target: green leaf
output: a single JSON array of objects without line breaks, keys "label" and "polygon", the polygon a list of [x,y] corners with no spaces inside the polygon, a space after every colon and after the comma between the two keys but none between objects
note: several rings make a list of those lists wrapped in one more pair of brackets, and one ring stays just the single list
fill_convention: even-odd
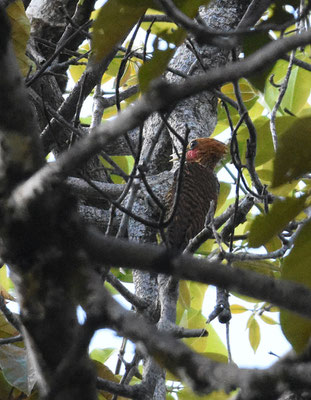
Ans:
[{"label": "green leaf", "polygon": [[274,187],[284,184],[298,178],[303,174],[311,171],[311,117],[306,117],[304,118],[295,119],[295,121],[280,138],[277,152],[275,158],[272,185]]},{"label": "green leaf", "polygon": [[[186,328],[191,329],[199,329],[206,326],[206,318],[202,315],[201,311],[194,310],[190,308],[190,309],[187,310],[187,324]],[[204,353],[206,350],[208,345],[209,335],[207,337],[203,337],[195,338],[184,339],[184,342],[190,347],[194,350],[199,353]],[[212,344],[210,348],[214,348]],[[210,333],[210,331],[208,328],[208,332]]]},{"label": "green leaf", "polygon": [[4,376],[2,371],[0,371],[0,399],[10,399],[11,394],[12,390],[12,386],[8,383]]},{"label": "green leaf", "polygon": [[111,284],[106,281],[105,280],[104,286],[105,284],[106,290],[107,288],[112,296],[113,296],[121,294],[111,285]]},{"label": "green leaf", "polygon": [[[269,187],[269,191],[273,194],[277,196],[285,197],[290,195],[293,190],[294,190],[298,183],[298,181],[296,180],[278,187],[274,188],[271,187],[273,176],[273,160],[272,159],[255,170],[257,171],[257,173],[263,184],[267,184]],[[288,119],[285,117],[281,117],[281,119]]]},{"label": "green leaf", "polygon": [[102,363],[103,364],[105,363],[116,350],[115,348],[107,348],[103,349],[94,349],[90,354],[90,358],[97,361]]},{"label": "green leaf", "polygon": [[131,0],[108,0],[100,10],[93,25],[93,30],[92,49],[94,52],[96,61],[98,62],[110,53],[118,42],[125,39],[126,36],[139,19],[152,4],[152,0],[137,0],[134,2]]},{"label": "green leaf", "polygon": [[[270,121],[266,116],[261,116],[253,121],[255,128],[257,132],[257,152],[255,160],[255,166],[258,167],[272,159],[275,155],[270,128]],[[246,145],[249,138],[249,132],[247,127],[244,126],[239,129],[237,137],[242,160],[244,164],[246,161]],[[277,119],[277,133],[280,138],[284,131],[284,130],[288,128],[289,123],[296,119],[292,117],[281,117]]]},{"label": "green leaf", "polygon": [[221,209],[229,195],[231,190],[231,184],[224,182],[220,182],[220,188],[217,203],[217,208],[215,213]]},{"label": "green leaf", "polygon": [[227,362],[228,358],[227,350],[225,346],[214,329],[210,323],[207,327],[206,324],[206,319],[201,312],[193,309],[190,309],[186,311],[187,319],[183,321],[187,323],[182,326],[191,329],[200,329],[204,327],[208,330],[208,337],[192,338],[182,340],[194,350],[209,358],[219,362]]},{"label": "green leaf", "polygon": [[[266,117],[262,116],[253,121],[253,122],[257,132],[257,154],[255,160],[255,165],[258,166],[270,160],[274,155],[274,151],[272,139],[270,130],[269,119]],[[241,154],[242,162],[245,163],[246,147],[247,141],[249,138],[249,132],[247,127],[245,125],[239,129],[238,134],[238,140],[240,152]]]},{"label": "green leaf", "polygon": [[[310,95],[310,90],[311,72],[297,66],[293,66],[285,94],[282,100],[279,112],[283,112],[285,108],[296,115],[303,109]],[[274,76],[273,81],[278,85],[282,84],[287,72],[288,66],[288,62],[280,59],[275,65],[271,72]],[[277,88],[267,81],[265,86],[264,99],[270,110],[272,110],[279,96],[279,88]],[[305,56],[300,55],[300,59],[307,61]]]},{"label": "green leaf", "polygon": [[251,318],[253,319],[250,319],[250,323],[248,324],[249,334],[249,341],[254,353],[256,352],[261,340],[260,329],[259,325],[255,318]]},{"label": "green leaf", "polygon": [[18,335],[19,333],[6,319],[3,314],[4,313],[0,313],[0,338],[7,338],[9,337]]},{"label": "green leaf", "polygon": [[[243,48],[246,57],[253,53],[267,44],[271,41],[267,32],[257,32],[243,36]],[[254,87],[262,92],[264,91],[266,81],[271,72],[273,66],[269,65],[263,70],[257,73],[248,78],[248,79]]]},{"label": "green leaf", "polygon": [[81,123],[86,125],[90,125],[92,121],[92,117],[90,116],[86,117],[80,117],[80,121]]},{"label": "green leaf", "polygon": [[195,254],[206,255],[204,256],[209,255],[212,250],[214,244],[214,240],[206,240],[199,248],[195,253]]},{"label": "green leaf", "polygon": [[277,250],[281,248],[283,244],[280,238],[276,236],[272,237],[268,242],[265,243],[264,247],[266,248],[267,252],[272,252]]},{"label": "green leaf", "polygon": [[[310,244],[311,240],[311,222],[308,222],[301,230],[296,240],[293,248],[289,255],[285,258],[281,275],[282,279],[295,281],[305,285],[311,289],[311,271],[310,267],[311,259],[311,248]],[[288,311],[281,309],[280,314],[280,320],[283,333],[292,345],[296,352],[302,352],[309,340],[311,335],[311,321]]]},{"label": "green leaf", "polygon": [[[157,48],[154,51],[152,59],[146,62],[140,69],[138,74],[141,91],[144,92],[148,89],[150,82],[157,77],[159,77],[166,69],[169,61],[177,49],[168,48],[167,50],[160,50]],[[157,46],[157,42],[156,45]]]},{"label": "green leaf", "polygon": [[28,371],[26,363],[26,350],[23,348],[8,344],[0,347],[0,366],[3,374],[6,380],[13,386],[17,388],[28,395],[30,394],[33,387],[29,387],[28,378]]},{"label": "green leaf", "polygon": [[216,217],[222,214],[229,206],[235,202],[235,198],[233,197],[228,197],[224,203],[221,208],[217,208],[215,215]]},{"label": "green leaf", "polygon": [[264,109],[263,105],[262,105],[257,100],[253,107],[249,110],[249,115],[252,120],[254,120],[262,116]]},{"label": "green leaf", "polygon": [[[111,156],[111,158],[127,175],[131,174],[135,162],[133,157],[131,156]],[[125,183],[124,182],[123,178],[118,175],[112,174],[111,173],[111,178],[113,182],[117,184],[120,184]],[[101,156],[99,156],[99,158],[101,162],[105,167],[109,169],[113,167]]]},{"label": "green leaf", "polygon": [[277,1],[272,4],[269,9],[269,18],[265,21],[263,21],[262,26],[272,23],[273,24],[285,24],[283,23],[289,20],[292,19],[292,15],[291,11],[288,11],[284,6],[285,4],[293,6],[295,9],[300,6],[299,5],[299,0],[286,0],[288,1],[281,2],[277,2]]},{"label": "green leaf", "polygon": [[259,247],[267,242],[282,231],[288,223],[298,215],[306,206],[306,202],[307,196],[305,195],[298,198],[287,198],[284,200],[276,200],[273,204],[271,210],[266,214],[257,216],[251,226],[249,236],[249,247]]},{"label": "green leaf", "polygon": [[[214,131],[212,135],[212,137],[214,137],[229,127],[228,117],[222,102],[219,101],[218,105],[217,116],[217,124]],[[227,104],[228,110],[233,124],[236,125],[238,122],[240,118],[238,111],[233,107],[229,104]]]},{"label": "green leaf", "polygon": [[132,283],[133,281],[132,270],[128,269],[125,269],[125,274],[122,272],[121,272],[119,268],[112,268],[111,271],[115,276],[117,278],[123,282]]}]

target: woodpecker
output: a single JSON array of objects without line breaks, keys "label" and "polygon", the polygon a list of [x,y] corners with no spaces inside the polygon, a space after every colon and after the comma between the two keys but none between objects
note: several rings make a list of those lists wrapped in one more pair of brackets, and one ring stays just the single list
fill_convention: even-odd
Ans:
[{"label": "woodpecker", "polygon": [[[170,248],[180,251],[184,250],[191,239],[195,237],[204,227],[206,217],[212,201],[216,207],[219,190],[219,184],[214,170],[216,166],[221,159],[227,152],[227,146],[223,143],[217,140],[209,138],[198,138],[191,141],[187,147],[186,160],[183,170],[182,182],[176,210],[172,220],[169,225],[167,231],[167,240]],[[172,186],[167,195],[166,202],[169,216],[173,212],[175,193],[177,187],[178,169],[174,176],[174,180]]]}]

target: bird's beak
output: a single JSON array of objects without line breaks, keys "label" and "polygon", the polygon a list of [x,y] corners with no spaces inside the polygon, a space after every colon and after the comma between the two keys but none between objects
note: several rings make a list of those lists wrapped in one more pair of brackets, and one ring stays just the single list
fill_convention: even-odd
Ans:
[{"label": "bird's beak", "polygon": [[178,161],[180,160],[181,154],[176,155],[176,153],[174,153],[170,155],[170,157],[169,162],[173,162]]}]

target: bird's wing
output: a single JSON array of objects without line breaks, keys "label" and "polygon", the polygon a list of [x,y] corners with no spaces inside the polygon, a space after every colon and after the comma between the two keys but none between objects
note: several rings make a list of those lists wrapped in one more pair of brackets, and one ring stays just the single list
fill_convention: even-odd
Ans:
[{"label": "bird's wing", "polygon": [[[212,169],[204,167],[197,163],[185,163],[180,195],[179,196],[177,208],[172,221],[168,227],[167,232],[167,236],[168,242],[172,248],[180,250],[184,249],[192,238],[203,229],[207,213],[212,199],[216,203],[219,190],[219,184],[215,175]],[[174,178],[174,182],[172,188],[167,197],[168,215],[172,212],[177,184],[177,173]]]}]

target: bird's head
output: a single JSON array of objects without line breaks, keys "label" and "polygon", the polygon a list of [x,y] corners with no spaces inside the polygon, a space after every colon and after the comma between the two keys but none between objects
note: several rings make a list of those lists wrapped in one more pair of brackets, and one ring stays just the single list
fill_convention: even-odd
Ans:
[{"label": "bird's head", "polygon": [[214,169],[217,164],[221,159],[227,152],[227,146],[223,143],[217,140],[210,138],[198,138],[191,141],[188,146],[188,150],[186,154],[186,158],[187,162],[196,162],[204,166],[209,168]]}]

